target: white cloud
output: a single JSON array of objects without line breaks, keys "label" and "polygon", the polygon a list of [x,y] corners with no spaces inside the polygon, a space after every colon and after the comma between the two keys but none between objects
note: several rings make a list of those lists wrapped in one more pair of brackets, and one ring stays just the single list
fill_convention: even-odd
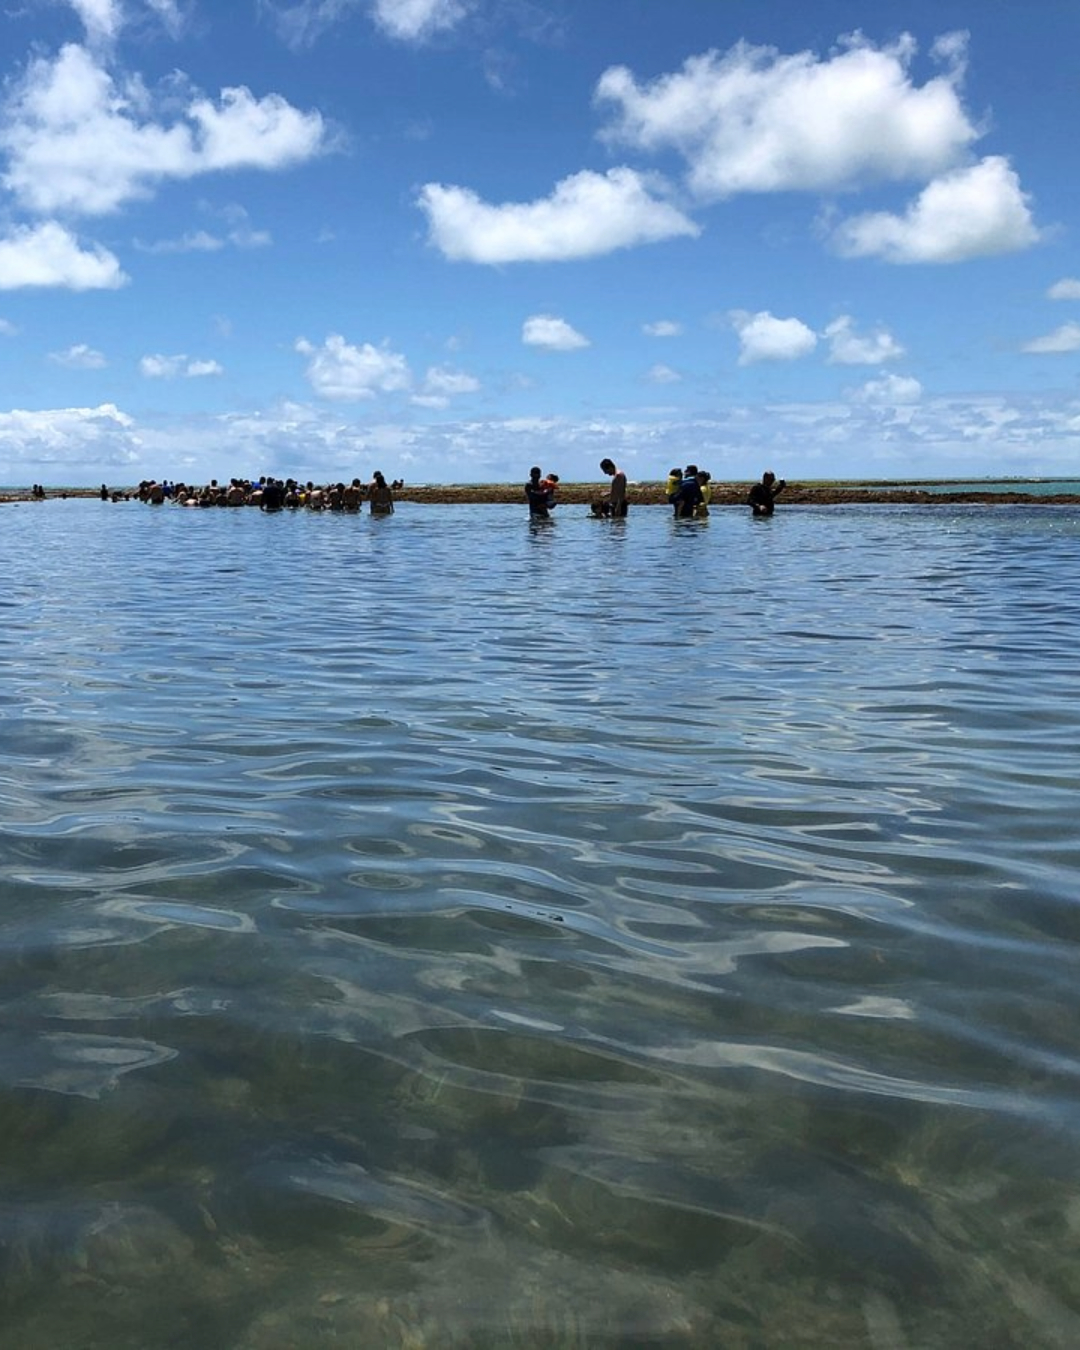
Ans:
[{"label": "white cloud", "polygon": [[157,16],[172,38],[178,37],[184,26],[183,14],[176,0],[146,0],[147,5]]},{"label": "white cloud", "polygon": [[170,378],[178,374],[181,364],[186,358],[182,356],[168,357],[161,355],[149,355],[140,359],[140,369],[143,375],[149,378]]},{"label": "white cloud", "polygon": [[1022,350],[1027,353],[1042,354],[1052,354],[1069,353],[1080,350],[1080,324],[1070,322],[1062,325],[1051,333],[1032,340],[1022,346]]},{"label": "white cloud", "polygon": [[162,239],[149,244],[136,240],[135,247],[141,251],[150,254],[178,254],[192,252],[214,252],[223,249],[226,243],[222,238],[212,235],[204,230],[198,230],[174,239]]},{"label": "white cloud", "polygon": [[454,28],[468,13],[468,6],[460,0],[375,0],[373,14],[377,26],[390,36],[403,41],[420,42],[436,33]]},{"label": "white cloud", "polygon": [[135,247],[148,254],[178,254],[192,252],[217,252],[229,245],[239,249],[250,249],[269,246],[273,243],[271,234],[267,231],[253,229],[246,223],[246,219],[238,219],[237,225],[223,237],[200,229],[172,239],[164,239],[148,243],[135,240]]},{"label": "white cloud", "polygon": [[228,242],[239,248],[252,248],[268,246],[273,240],[268,231],[255,229],[251,226],[249,213],[244,207],[236,203],[231,203],[221,208],[214,208],[204,203],[203,210],[220,217],[230,225],[227,235]]},{"label": "white cloud", "polygon": [[864,365],[879,365],[904,355],[904,349],[887,330],[880,328],[867,335],[858,335],[854,330],[851,316],[840,316],[826,327],[824,335],[830,342],[830,354],[828,359],[831,364]]},{"label": "white cloud", "polygon": [[1063,278],[1051,286],[1047,293],[1049,300],[1080,300],[1080,279],[1068,278]]},{"label": "white cloud", "polygon": [[439,408],[448,406],[452,397],[477,392],[481,387],[478,379],[472,375],[445,367],[429,367],[420,391],[412,401],[422,406]]},{"label": "white cloud", "polygon": [[56,364],[74,369],[101,369],[107,365],[106,359],[102,353],[90,347],[86,344],[76,344],[63,351],[50,353],[49,359]]},{"label": "white cloud", "polygon": [[85,27],[88,37],[92,40],[110,40],[115,36],[121,25],[120,5],[115,0],[69,0]]},{"label": "white cloud", "polygon": [[233,204],[220,208],[213,208],[202,202],[201,207],[203,211],[227,222],[232,228],[228,229],[224,236],[212,233],[204,229],[188,232],[176,238],[158,240],[150,244],[135,240],[135,248],[150,254],[174,254],[192,252],[217,252],[229,245],[241,249],[249,249],[269,246],[273,241],[269,231],[252,229],[247,211],[241,206]]},{"label": "white cloud", "polygon": [[668,320],[660,320],[655,322],[643,324],[642,331],[648,336],[663,338],[678,336],[682,333],[682,325],[676,322]]},{"label": "white cloud", "polygon": [[125,285],[129,280],[113,254],[98,245],[84,251],[70,232],[55,222],[47,222],[34,227],[20,226],[5,238],[0,238],[0,291],[28,287],[54,287],[80,291],[99,289],[116,289]]},{"label": "white cloud", "polygon": [[598,459],[610,454],[635,478],[656,479],[694,447],[694,457],[720,481],[751,482],[768,463],[789,479],[940,476],[943,463],[955,477],[1074,476],[1080,417],[1080,397],[1061,390],[1013,397],[982,395],[918,399],[910,382],[894,377],[873,383],[877,394],[811,403],[717,404],[708,416],[677,417],[667,405],[624,416],[423,418],[417,413],[411,422],[374,419],[367,406],[351,418],[336,404],[283,404],[221,415],[159,416],[139,424],[112,407],[0,413],[0,482],[133,483],[146,476],[165,476],[200,482],[215,476],[272,472],[322,480],[354,475],[358,464],[417,482],[514,482],[523,462],[555,466],[567,482],[596,480]]},{"label": "white cloud", "polygon": [[534,315],[524,321],[522,332],[522,340],[525,345],[533,346],[552,351],[570,351],[588,347],[590,343],[588,339],[576,330],[562,318],[546,315]]},{"label": "white cloud", "polygon": [[326,147],[326,128],[319,112],[302,113],[274,93],[257,100],[247,88],[224,88],[218,103],[188,94],[182,121],[154,121],[153,98],[137,79],[118,84],[86,48],[67,44],[53,61],[42,57],[31,62],[25,76],[9,95],[0,126],[0,150],[7,151],[8,165],[2,183],[25,209],[38,212],[66,211],[82,214],[106,214],[132,199],[149,196],[156,184],[169,179],[187,179],[206,172],[243,169],[277,170],[313,157]]},{"label": "white cloud", "polygon": [[[125,21],[126,16],[120,0],[70,0],[71,5],[83,23],[89,41],[109,43],[118,35]],[[175,0],[143,0],[146,5],[159,19],[171,36],[178,36],[183,26],[183,17]]]},{"label": "white cloud", "polygon": [[673,206],[651,195],[646,180],[633,170],[621,166],[601,175],[587,170],[560,181],[549,197],[528,203],[487,204],[469,189],[430,183],[421,188],[417,202],[428,217],[430,240],[449,260],[493,264],[529,261],[559,261],[599,256],[619,249],[676,237],[699,235],[700,229]]},{"label": "white cloud", "polygon": [[196,172],[244,168],[277,169],[311,158],[322,146],[325,129],[320,113],[301,113],[278,94],[270,94],[258,99],[245,86],[224,88],[218,105],[207,99],[196,100],[189,106],[188,115],[202,134],[196,138]]},{"label": "white cloud", "polygon": [[362,0],[301,0],[297,3],[280,3],[275,0],[260,0],[259,8],[269,13],[281,39],[291,48],[298,49],[310,46],[330,27],[350,11],[360,7]]},{"label": "white cloud", "polygon": [[959,93],[966,47],[961,35],[936,43],[933,55],[947,64],[944,72],[921,86],[914,85],[909,68],[917,46],[909,35],[879,49],[856,33],[824,60],[809,51],[786,56],[775,49],[740,43],[725,53],[713,51],[688,59],[680,70],[641,85],[627,67],[608,68],[597,82],[596,103],[614,109],[614,121],[605,138],[651,152],[674,148],[687,162],[690,186],[701,199],[710,200],[738,193],[796,190],[833,191],[876,180],[926,179],[958,163],[979,133],[962,107]]},{"label": "white cloud", "polygon": [[141,373],[148,378],[197,378],[224,374],[223,369],[215,360],[190,358],[185,354],[180,354],[168,356],[157,354],[142,357],[139,364]]},{"label": "white cloud", "polygon": [[880,405],[905,405],[919,402],[923,392],[921,384],[916,378],[888,374],[879,379],[869,381],[858,389],[851,392],[851,397],[858,402]]},{"label": "white cloud", "polygon": [[244,231],[231,231],[227,240],[237,248],[246,249],[269,247],[273,241],[272,236],[269,231],[261,230],[248,230]]},{"label": "white cloud", "polygon": [[833,236],[840,253],[850,257],[878,257],[890,263],[952,263],[1025,249],[1040,239],[1028,206],[1028,199],[1006,157],[990,156],[975,165],[955,171],[931,182],[901,216],[885,212],[860,215],[841,223]]},{"label": "white cloud", "polygon": [[780,319],[765,311],[752,314],[742,311],[733,311],[729,317],[739,337],[741,348],[738,364],[746,365],[761,361],[783,361],[799,359],[812,353],[818,343],[817,334],[798,318]]},{"label": "white cloud", "polygon": [[[98,478],[103,466],[129,465],[137,460],[140,440],[132,418],[112,404],[103,404],[95,408],[73,408],[0,412],[0,458],[13,467],[23,463],[87,466],[91,479]],[[9,468],[4,476],[7,481],[18,481],[18,473]]]},{"label": "white cloud", "polygon": [[373,398],[380,393],[391,393],[409,389],[411,382],[411,374],[404,356],[391,351],[385,343],[378,348],[367,342],[358,347],[348,343],[339,335],[330,335],[319,349],[304,338],[296,340],[295,349],[309,358],[306,375],[315,392],[322,397],[338,401],[354,401]]},{"label": "white cloud", "polygon": [[441,32],[449,31],[465,18],[472,6],[464,0],[295,0],[290,4],[279,0],[261,0],[261,7],[269,13],[280,36],[291,48],[309,47],[333,25],[358,9],[367,8],[376,27],[385,35],[395,40],[419,44]]},{"label": "white cloud", "polygon": [[652,366],[646,376],[651,383],[660,384],[670,384],[680,382],[683,376],[666,364],[659,363]]},{"label": "white cloud", "polygon": [[19,330],[12,322],[4,318],[0,318],[0,336],[9,337],[13,337],[17,335]]}]

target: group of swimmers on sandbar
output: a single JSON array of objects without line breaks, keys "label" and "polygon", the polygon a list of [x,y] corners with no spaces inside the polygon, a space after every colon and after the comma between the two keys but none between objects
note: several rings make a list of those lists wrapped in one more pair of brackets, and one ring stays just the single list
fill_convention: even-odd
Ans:
[{"label": "group of swimmers on sandbar", "polygon": [[[708,516],[712,494],[710,473],[693,464],[684,467],[675,466],[669,472],[665,486],[666,499],[677,519],[700,519]],[[609,457],[600,462],[600,469],[612,479],[608,496],[591,504],[590,513],[597,518],[624,518],[628,515],[627,476]],[[551,472],[545,477],[539,467],[533,466],[524,489],[531,519],[547,519],[557,503],[559,475]],[[760,482],[753,485],[748,492],[747,501],[754,516],[772,516],[776,497],[787,487],[786,480],[777,480],[773,471],[765,471]]]},{"label": "group of swimmers on sandbar", "polygon": [[234,478],[226,485],[214,480],[200,488],[164,481],[145,481],[140,483],[135,495],[141,501],[154,505],[169,502],[186,507],[225,507],[256,506],[268,512],[290,509],[324,510],[358,513],[366,500],[372,515],[388,515],[394,512],[394,491],[404,487],[401,479],[389,485],[380,470],[375,472],[369,484],[365,485],[356,477],[348,484],[341,482],[320,486],[310,482],[303,484],[293,479],[279,479],[267,476],[256,481]]}]

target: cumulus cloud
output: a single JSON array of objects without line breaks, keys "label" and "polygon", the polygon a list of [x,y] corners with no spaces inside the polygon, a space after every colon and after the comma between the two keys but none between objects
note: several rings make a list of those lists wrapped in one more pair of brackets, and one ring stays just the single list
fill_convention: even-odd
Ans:
[{"label": "cumulus cloud", "polygon": [[73,369],[101,369],[107,365],[106,359],[102,353],[85,344],[76,344],[63,351],[50,353],[49,360],[56,364]]},{"label": "cumulus cloud", "polygon": [[132,418],[110,403],[93,408],[71,408],[44,410],[15,410],[0,413],[0,454],[8,464],[31,463],[88,464],[96,476],[101,465],[129,464],[136,461],[140,442]]},{"label": "cumulus cloud", "polygon": [[1080,279],[1068,278],[1063,278],[1050,287],[1046,295],[1052,300],[1080,300]]},{"label": "cumulus cloud", "polygon": [[12,322],[4,318],[0,318],[0,336],[9,337],[13,337],[17,335],[19,330]]},{"label": "cumulus cloud", "polygon": [[24,77],[10,92],[0,121],[0,146],[9,160],[2,182],[24,209],[42,213],[65,211],[81,214],[107,214],[134,198],[147,197],[161,181],[189,179],[203,173],[243,169],[277,170],[311,158],[326,148],[327,130],[319,112],[302,112],[274,93],[258,99],[245,87],[225,88],[217,102],[188,93],[181,120],[155,120],[152,95],[136,79],[118,83],[88,49],[70,43],[54,58],[32,59]]},{"label": "cumulus cloud", "polygon": [[1022,348],[1023,352],[1037,354],[1054,354],[1069,353],[1080,350],[1080,324],[1069,322],[1060,326],[1051,333],[1027,342]]},{"label": "cumulus cloud", "polygon": [[648,336],[662,338],[678,336],[682,333],[682,325],[676,322],[668,320],[660,320],[655,322],[643,324],[642,331]]},{"label": "cumulus cloud", "polygon": [[869,381],[850,394],[855,401],[877,405],[908,405],[919,401],[923,392],[920,382],[915,378],[889,374],[879,379]]},{"label": "cumulus cloud", "polygon": [[469,7],[461,0],[374,0],[373,15],[376,25],[389,36],[407,42],[421,42],[437,33],[451,29],[465,17]]},{"label": "cumulus cloud", "polygon": [[295,350],[308,358],[307,377],[316,393],[322,397],[337,401],[354,401],[371,399],[381,394],[407,390],[413,381],[405,357],[390,350],[385,342],[379,348],[367,342],[358,347],[347,343],[342,335],[328,335],[322,347],[316,347],[305,338],[297,339]]},{"label": "cumulus cloud", "polygon": [[587,347],[591,344],[588,339],[574,328],[562,318],[546,315],[534,315],[524,321],[522,332],[523,344],[553,351],[567,352]]},{"label": "cumulus cloud", "polygon": [[244,168],[277,169],[309,158],[321,148],[325,126],[318,112],[302,113],[276,93],[256,99],[248,88],[241,86],[224,88],[217,104],[208,99],[197,99],[189,105],[188,116],[199,132],[194,139],[196,172]]},{"label": "cumulus cloud", "polygon": [[549,197],[528,203],[487,204],[469,189],[429,182],[419,192],[418,204],[428,217],[430,242],[450,260],[492,264],[532,261],[561,261],[599,256],[620,249],[680,236],[698,236],[700,228],[668,203],[651,194],[647,180],[630,168],[620,167],[601,174],[586,170],[559,182]]},{"label": "cumulus cloud", "polygon": [[753,314],[743,311],[732,311],[730,318],[739,338],[741,347],[738,364],[745,366],[760,361],[787,361],[801,358],[813,352],[818,340],[814,331],[797,318],[780,319],[765,311]]},{"label": "cumulus cloud", "polygon": [[1040,239],[1026,197],[1006,157],[990,156],[975,165],[954,171],[930,182],[902,216],[885,212],[864,214],[844,221],[833,236],[838,250],[847,257],[877,257],[891,263],[953,263],[1020,250],[1032,245]]},{"label": "cumulus cloud", "polygon": [[472,375],[445,367],[430,367],[425,376],[421,390],[413,397],[413,402],[421,406],[440,408],[448,406],[451,398],[475,392],[480,389],[480,382]]},{"label": "cumulus cloud", "polygon": [[217,361],[210,359],[195,359],[182,354],[168,356],[156,354],[144,356],[139,363],[141,373],[148,378],[196,378],[220,375],[224,373],[222,368]]},{"label": "cumulus cloud", "polygon": [[97,289],[116,289],[127,284],[129,279],[122,270],[115,256],[99,245],[83,250],[74,235],[54,221],[35,226],[18,227],[5,238],[0,238],[0,290],[34,287],[52,287],[81,291]]},{"label": "cumulus cloud", "polygon": [[909,71],[917,46],[908,34],[887,46],[876,47],[856,33],[825,59],[809,51],[785,56],[774,48],[740,43],[724,54],[714,50],[688,59],[680,70],[641,84],[627,67],[608,68],[598,82],[594,100],[614,115],[605,139],[647,151],[674,150],[686,160],[690,187],[701,200],[713,200],[739,193],[796,190],[835,191],[870,181],[925,180],[957,164],[979,133],[962,106],[960,91],[967,48],[963,34],[937,41],[932,54],[946,65],[942,73],[919,87]]},{"label": "cumulus cloud", "polygon": [[839,317],[826,327],[824,335],[830,342],[829,363],[835,364],[860,365],[880,365],[904,355],[904,349],[887,330],[880,328],[867,335],[859,335],[854,330],[854,322],[851,316],[844,315]]}]

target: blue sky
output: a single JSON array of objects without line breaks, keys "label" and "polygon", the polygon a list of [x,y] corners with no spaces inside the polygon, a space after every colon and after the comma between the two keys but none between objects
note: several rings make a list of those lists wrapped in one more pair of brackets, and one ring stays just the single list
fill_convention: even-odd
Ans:
[{"label": "blue sky", "polygon": [[605,455],[642,480],[693,459],[721,479],[751,479],[768,466],[789,479],[1080,474],[1080,174],[1074,65],[1080,9],[1073,1],[874,4],[826,0],[181,0],[12,0],[0,16],[0,483],[93,484],[272,473],[331,480],[382,471],[411,482],[518,481],[534,462],[570,481],[595,480]]}]

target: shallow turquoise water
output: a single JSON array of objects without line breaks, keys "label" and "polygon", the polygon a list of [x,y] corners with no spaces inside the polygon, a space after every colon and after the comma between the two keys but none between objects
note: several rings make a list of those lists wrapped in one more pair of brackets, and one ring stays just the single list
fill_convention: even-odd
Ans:
[{"label": "shallow turquoise water", "polygon": [[626,1346],[1052,1347],[1080,1342],[1080,757],[1080,514],[1070,508],[785,508],[770,522],[720,510],[706,523],[675,524],[663,508],[639,509],[624,526],[563,507],[553,526],[531,526],[516,507],[402,507],[391,520],[66,502],[0,510],[0,1170],[0,1288],[9,1343],[23,1347]]}]

